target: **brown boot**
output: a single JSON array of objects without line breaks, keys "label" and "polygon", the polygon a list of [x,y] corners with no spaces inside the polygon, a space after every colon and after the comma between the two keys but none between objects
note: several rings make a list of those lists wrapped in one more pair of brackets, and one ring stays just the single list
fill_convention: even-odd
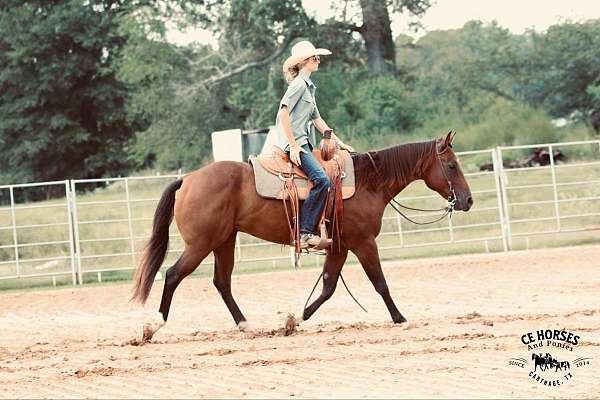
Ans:
[{"label": "brown boot", "polygon": [[321,241],[321,239],[318,235],[309,233],[302,233],[300,237],[300,245],[301,249],[306,249],[310,247],[314,247],[318,245]]}]

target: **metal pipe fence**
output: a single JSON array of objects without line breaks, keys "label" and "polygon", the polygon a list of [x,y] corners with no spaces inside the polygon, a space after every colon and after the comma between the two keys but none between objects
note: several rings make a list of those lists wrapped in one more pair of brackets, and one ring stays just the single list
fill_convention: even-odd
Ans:
[{"label": "metal pipe fence", "polygon": [[[0,280],[19,278],[47,276],[72,275],[72,284],[76,284],[74,242],[72,234],[73,223],[70,204],[68,200],[69,193],[69,181],[61,181],[0,186],[0,192],[8,192],[8,204],[0,206]],[[17,203],[15,193],[25,194],[32,188],[41,188],[64,189],[65,197],[38,203]]]},{"label": "metal pipe fence", "polygon": [[[505,251],[528,248],[534,238],[550,236],[559,244],[578,242],[579,238],[565,240],[561,234],[584,233],[600,230],[600,140],[520,146],[506,146],[488,150],[457,153],[466,172],[475,202],[469,213],[459,213],[431,225],[414,225],[404,220],[390,208],[386,209],[378,242],[381,251],[401,256],[395,252],[423,249],[444,245],[469,246],[468,251]],[[39,277],[69,277],[72,284],[83,283],[87,275],[102,280],[102,273],[113,273],[135,269],[151,231],[154,210],[165,186],[181,175],[160,175],[155,176],[76,180],[0,186],[0,237],[0,280]],[[291,248],[262,241],[240,232],[236,241],[235,260],[238,265],[256,265],[271,262],[273,266],[291,263]],[[445,200],[418,181],[411,185],[396,198],[407,206],[430,208],[443,206]],[[507,162],[532,149],[548,149],[549,165],[508,167]],[[18,202],[16,194],[39,187],[64,190],[64,198],[33,202]],[[173,223],[169,234],[171,242],[164,266],[171,265],[184,248],[176,227]],[[421,211],[406,214],[412,219],[427,221],[438,217]],[[567,162],[556,162],[554,150],[570,148]],[[303,257],[304,262],[322,263],[322,256]],[[83,187],[92,184],[105,186],[92,192],[84,192]],[[484,163],[492,166],[491,170],[479,171],[475,167]],[[213,264],[211,255],[202,264]]]},{"label": "metal pipe fence", "polygon": [[[521,151],[525,149],[546,149],[549,157],[549,165],[529,167],[505,168],[501,163],[500,168],[501,184],[503,191],[503,201],[504,217],[508,223],[506,235],[509,249],[513,248],[515,239],[524,238],[527,245],[531,237],[600,230],[600,188],[597,184],[600,173],[600,141],[579,141],[577,142],[551,143],[535,145],[497,147],[500,159],[508,153]],[[562,149],[569,148],[572,160],[558,165],[554,151],[558,146]]]}]

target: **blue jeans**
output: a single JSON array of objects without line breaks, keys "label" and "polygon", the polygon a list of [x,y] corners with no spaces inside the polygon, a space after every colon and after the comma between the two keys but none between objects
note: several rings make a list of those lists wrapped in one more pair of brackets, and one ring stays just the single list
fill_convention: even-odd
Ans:
[{"label": "blue jeans", "polygon": [[317,233],[317,226],[325,205],[330,185],[329,179],[321,166],[312,153],[312,147],[309,143],[302,146],[306,153],[301,152],[300,157],[301,163],[300,168],[308,177],[313,184],[308,196],[304,202],[300,214],[300,233]]}]

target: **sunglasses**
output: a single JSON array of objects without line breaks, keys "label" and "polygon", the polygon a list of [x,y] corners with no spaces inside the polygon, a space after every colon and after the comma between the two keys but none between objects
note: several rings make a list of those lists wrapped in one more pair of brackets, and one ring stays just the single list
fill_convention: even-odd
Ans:
[{"label": "sunglasses", "polygon": [[314,56],[312,56],[307,59],[308,60],[313,60],[315,62],[320,62],[320,56],[316,55]]}]

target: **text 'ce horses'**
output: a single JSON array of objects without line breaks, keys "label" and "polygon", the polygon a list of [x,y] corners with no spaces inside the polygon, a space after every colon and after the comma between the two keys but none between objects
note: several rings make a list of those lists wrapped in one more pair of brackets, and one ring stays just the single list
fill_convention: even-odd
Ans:
[{"label": "text 'ce horses'", "polygon": [[[231,277],[234,266],[234,252],[237,232],[243,232],[273,243],[290,245],[290,232],[286,212],[282,200],[266,199],[258,195],[252,166],[248,163],[221,161],[206,166],[170,184],[163,193],[155,212],[152,235],[146,247],[134,280],[134,300],[144,303],[147,299],[155,277],[163,262],[168,248],[169,226],[174,216],[185,246],[183,253],[174,265],[167,270],[159,311],[162,316],[161,320],[146,326],[144,335],[147,340],[166,322],[174,292],[181,281],[195,270],[209,253],[214,252],[214,283],[237,325],[243,330],[247,325],[245,317],[234,300],[231,290]],[[319,297],[303,311],[303,320],[307,320],[333,294],[349,250],[355,254],[375,289],[381,296],[395,324],[407,321],[392,300],[380,263],[376,240],[381,228],[384,211],[388,203],[411,182],[421,179],[431,189],[450,201],[454,209],[468,211],[473,204],[470,189],[451,146],[454,135],[451,131],[446,137],[426,142],[399,145],[382,150],[352,154],[356,186],[354,195],[343,202],[343,222],[341,239],[334,250],[329,250],[324,263],[323,288]]]}]

